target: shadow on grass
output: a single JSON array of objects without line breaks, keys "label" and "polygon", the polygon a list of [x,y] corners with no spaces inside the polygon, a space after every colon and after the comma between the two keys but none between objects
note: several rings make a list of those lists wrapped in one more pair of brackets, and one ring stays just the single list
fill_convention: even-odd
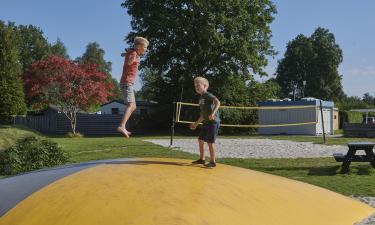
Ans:
[{"label": "shadow on grass", "polygon": [[328,166],[310,167],[306,166],[306,167],[301,166],[279,167],[266,168],[264,167],[252,167],[247,169],[253,169],[265,172],[274,173],[276,173],[282,171],[289,171],[293,172],[300,171],[306,171],[308,176],[326,176],[347,175],[361,175],[367,176],[372,174],[373,172],[371,166],[367,165],[358,165],[352,166],[348,173],[341,170],[341,165],[338,165],[334,166]]},{"label": "shadow on grass", "polygon": [[332,176],[336,175],[340,173],[341,166],[337,165],[338,166],[328,166],[314,167],[309,169],[308,175],[317,176]]},{"label": "shadow on grass", "polygon": [[262,171],[267,172],[274,173],[278,171],[289,171],[293,172],[300,171],[306,171],[307,175],[314,176],[334,176],[338,174],[339,174],[340,168],[340,166],[323,166],[321,167],[281,167],[265,168],[261,168]]},{"label": "shadow on grass", "polygon": [[351,167],[350,167],[349,171],[346,171],[342,170],[341,166],[333,166],[319,167],[315,167],[310,169],[308,175],[321,176],[332,176],[340,174],[341,175],[357,175],[366,176],[371,175],[372,171],[370,170],[372,170],[371,166],[367,165],[356,165]]}]

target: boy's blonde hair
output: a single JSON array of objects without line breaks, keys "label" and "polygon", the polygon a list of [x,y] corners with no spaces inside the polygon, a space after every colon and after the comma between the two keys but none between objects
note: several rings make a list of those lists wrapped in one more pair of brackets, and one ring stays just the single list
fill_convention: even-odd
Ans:
[{"label": "boy's blonde hair", "polygon": [[145,45],[143,46],[148,47],[149,43],[149,42],[146,38],[138,36],[134,38],[134,46],[141,45]]},{"label": "boy's blonde hair", "polygon": [[198,76],[199,77],[194,78],[194,83],[198,82],[196,83],[202,83],[207,89],[209,86],[209,82],[206,78]]}]

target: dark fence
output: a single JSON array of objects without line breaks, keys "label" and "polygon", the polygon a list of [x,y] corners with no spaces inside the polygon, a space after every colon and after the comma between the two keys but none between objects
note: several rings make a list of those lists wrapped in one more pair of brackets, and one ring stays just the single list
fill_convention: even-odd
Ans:
[{"label": "dark fence", "polygon": [[[71,129],[70,120],[63,114],[58,114],[35,116],[18,116],[14,118],[14,124],[26,126],[30,128],[38,131],[44,134],[53,134],[62,135],[72,131]],[[110,135],[119,134],[116,130],[121,120],[123,115],[114,115],[82,114],[77,114],[77,120],[76,131],[84,135]],[[127,125],[128,129],[134,132],[140,133],[144,133],[153,128],[150,122],[151,120],[147,117],[142,117],[139,115],[132,115]]]},{"label": "dark fence", "polygon": [[371,124],[355,123],[344,123],[343,126],[343,130],[344,136],[349,137],[368,137],[370,138],[375,137],[375,124]]}]

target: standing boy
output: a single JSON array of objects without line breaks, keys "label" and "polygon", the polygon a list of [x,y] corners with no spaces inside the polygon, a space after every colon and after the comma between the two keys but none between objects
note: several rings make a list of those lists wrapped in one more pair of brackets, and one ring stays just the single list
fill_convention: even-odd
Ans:
[{"label": "standing boy", "polygon": [[[214,150],[214,145],[220,124],[220,119],[219,115],[218,110],[220,106],[220,101],[212,94],[207,91],[209,84],[208,80],[203,77],[196,77],[194,80],[194,84],[196,92],[200,95],[199,105],[200,107],[200,116],[196,122],[190,125],[190,129],[195,130],[199,123],[203,123],[199,136],[198,140],[200,153],[200,159],[192,162],[195,164],[202,164],[208,167],[212,168],[216,166],[216,162]],[[210,162],[205,165],[204,146],[204,142],[207,142],[209,148],[210,154]]]}]

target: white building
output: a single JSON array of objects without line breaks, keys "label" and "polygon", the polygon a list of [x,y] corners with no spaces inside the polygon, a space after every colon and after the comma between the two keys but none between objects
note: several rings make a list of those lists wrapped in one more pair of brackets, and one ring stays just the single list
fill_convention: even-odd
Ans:
[{"label": "white building", "polygon": [[[101,110],[97,113],[100,114],[124,114],[126,107],[126,106],[123,102],[123,101],[114,100],[112,101],[101,105]],[[155,108],[156,104],[155,102],[137,100],[136,103],[137,107],[135,112],[134,113],[134,114],[143,115],[149,115],[153,113]]]},{"label": "white building", "polygon": [[[282,107],[279,109],[259,109],[259,124],[264,125],[291,124],[302,123],[317,122],[312,124],[297,125],[291,126],[283,126],[261,127],[258,130],[259,134],[264,134],[268,135],[273,134],[282,134],[305,135],[316,135],[323,134],[321,113],[320,108],[320,99],[306,98],[299,101],[282,101],[282,100],[259,102],[258,105],[262,107]],[[333,126],[334,118],[334,103],[330,101],[322,101],[324,128],[326,134],[333,134],[334,124]],[[291,106],[312,106],[305,108],[286,108]]]}]

